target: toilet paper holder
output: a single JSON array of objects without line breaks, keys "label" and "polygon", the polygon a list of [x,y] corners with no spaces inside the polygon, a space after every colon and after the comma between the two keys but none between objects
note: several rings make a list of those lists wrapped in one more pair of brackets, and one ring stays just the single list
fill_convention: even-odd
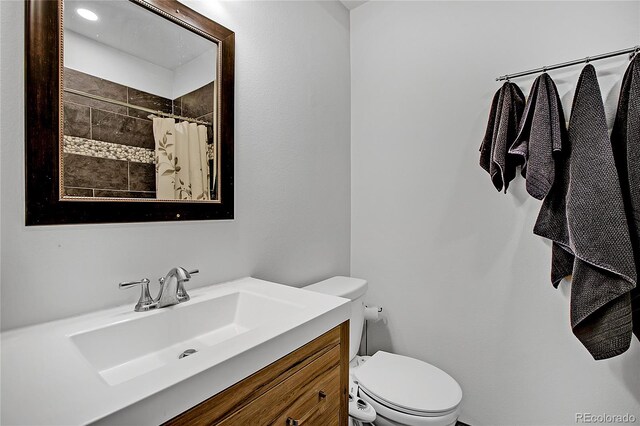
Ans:
[{"label": "toilet paper holder", "polygon": [[364,317],[365,321],[375,321],[373,322],[380,320],[380,313],[383,312],[383,308],[378,306],[369,306],[365,305],[364,313]]}]

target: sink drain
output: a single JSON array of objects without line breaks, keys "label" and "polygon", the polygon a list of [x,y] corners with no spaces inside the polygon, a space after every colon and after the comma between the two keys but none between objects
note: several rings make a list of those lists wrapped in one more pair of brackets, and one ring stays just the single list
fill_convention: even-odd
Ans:
[{"label": "sink drain", "polygon": [[179,359],[181,359],[188,356],[193,354],[197,352],[197,350],[195,349],[187,349],[178,356]]}]

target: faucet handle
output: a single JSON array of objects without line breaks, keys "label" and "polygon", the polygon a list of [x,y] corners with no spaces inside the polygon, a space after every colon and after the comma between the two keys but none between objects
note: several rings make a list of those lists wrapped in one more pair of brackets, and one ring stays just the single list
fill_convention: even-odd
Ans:
[{"label": "faucet handle", "polygon": [[123,282],[119,283],[119,288],[124,289],[133,287],[136,285],[143,285],[143,286],[147,285],[151,282],[148,278],[144,278],[143,280],[137,281]]},{"label": "faucet handle", "polygon": [[[187,292],[184,286],[184,282],[179,280],[177,288],[177,297],[180,303],[185,302],[190,300],[190,297]],[[187,278],[186,280],[190,279],[193,274],[195,274],[199,273],[199,269],[193,269],[195,270],[188,271],[183,269],[187,274]]]},{"label": "faucet handle", "polygon": [[139,299],[137,303],[134,308],[136,312],[145,311],[149,310],[155,307],[155,304],[150,294],[149,289],[149,285],[150,281],[147,277],[139,281],[123,282],[119,283],[119,289],[127,289],[139,285],[141,286],[141,294]]}]

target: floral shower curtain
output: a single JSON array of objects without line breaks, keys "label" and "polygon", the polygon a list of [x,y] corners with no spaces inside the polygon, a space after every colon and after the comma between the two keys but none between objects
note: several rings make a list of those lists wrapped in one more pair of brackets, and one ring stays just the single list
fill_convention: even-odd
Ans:
[{"label": "floral shower curtain", "polygon": [[207,152],[207,130],[205,126],[186,122],[175,123],[175,119],[167,118],[153,118],[153,128],[155,143],[156,175],[156,199],[198,200],[210,200],[209,175]]}]

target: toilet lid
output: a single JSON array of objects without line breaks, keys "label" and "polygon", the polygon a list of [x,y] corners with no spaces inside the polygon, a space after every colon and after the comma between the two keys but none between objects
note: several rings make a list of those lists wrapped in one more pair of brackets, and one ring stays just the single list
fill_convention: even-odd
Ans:
[{"label": "toilet lid", "polygon": [[363,390],[382,404],[389,406],[404,412],[415,414],[444,413],[452,411],[460,404],[462,397],[462,391],[459,385],[451,376],[434,366],[422,361],[408,357],[379,351],[354,372],[354,376]]}]

